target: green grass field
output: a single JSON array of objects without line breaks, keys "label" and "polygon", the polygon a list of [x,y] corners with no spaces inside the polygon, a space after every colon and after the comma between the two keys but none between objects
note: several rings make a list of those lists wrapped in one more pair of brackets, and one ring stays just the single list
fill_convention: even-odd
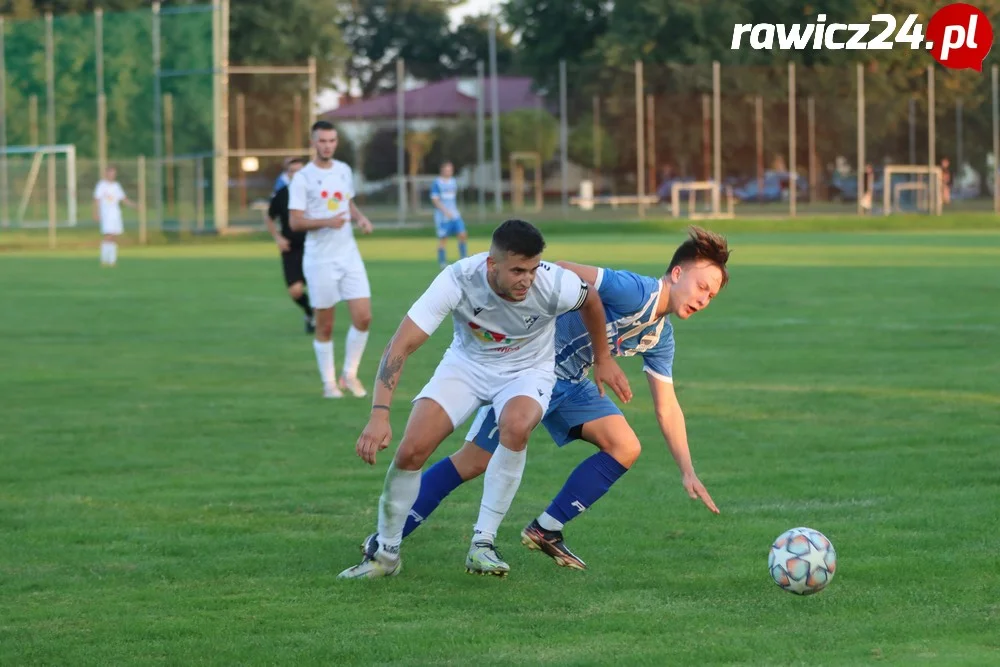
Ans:
[{"label": "green grass field", "polygon": [[[675,376],[698,472],[723,513],[716,517],[687,497],[656,425],[638,360],[622,360],[638,398],[625,410],[645,446],[638,463],[593,510],[567,526],[568,543],[591,565],[588,572],[567,571],[519,545],[518,533],[548,502],[572,468],[593,449],[579,442],[558,450],[541,429],[532,440],[524,481],[498,539],[513,572],[505,581],[468,576],[462,567],[482,488],[480,480],[457,490],[404,546],[404,574],[388,581],[336,581],[338,571],[358,561],[358,542],[372,530],[389,451],[370,469],[353,454],[370,402],[322,400],[311,346],[295,307],[287,300],[272,244],[246,239],[122,249],[119,268],[99,269],[94,239],[65,251],[0,254],[4,317],[0,321],[0,415],[0,664],[438,665],[995,664],[1000,662],[1000,388],[1000,234],[981,221],[964,230],[960,222],[941,220],[942,231],[912,229],[835,231],[835,222],[769,227],[736,221],[723,223],[733,248],[731,284],[707,311],[677,325]],[[436,274],[432,240],[423,232],[362,241],[374,293],[374,324],[361,375],[370,386],[383,347],[410,303]],[[550,227],[548,256],[659,274],[681,236],[678,225],[606,228]],[[769,544],[782,531],[801,524],[822,530],[839,550],[839,569],[829,589],[807,599],[784,593],[769,580],[766,563]],[[428,378],[451,336],[445,325],[405,369],[393,418],[396,442],[406,422],[406,402]],[[342,361],[346,313],[338,312],[336,360]],[[458,447],[464,430],[444,443],[433,461]],[[471,250],[485,249],[485,235],[477,232]]]}]

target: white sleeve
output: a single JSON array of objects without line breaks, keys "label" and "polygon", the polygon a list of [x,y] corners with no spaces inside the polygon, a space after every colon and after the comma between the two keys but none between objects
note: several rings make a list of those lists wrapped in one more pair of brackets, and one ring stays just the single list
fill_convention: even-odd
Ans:
[{"label": "white sleeve", "polygon": [[101,197],[101,185],[99,182],[95,187],[93,195],[94,200],[102,198]]},{"label": "white sleeve", "polygon": [[578,310],[583,304],[587,296],[589,288],[588,284],[571,271],[566,270],[558,266],[554,275],[554,286],[555,314],[558,315],[566,312]]},{"label": "white sleeve", "polygon": [[344,164],[347,172],[348,191],[348,195],[349,199],[354,199],[356,196],[354,176],[352,168],[348,165]]},{"label": "white sleeve", "polygon": [[289,210],[306,211],[306,203],[305,180],[301,173],[297,173],[288,185],[289,195]]},{"label": "white sleeve", "polygon": [[126,200],[127,196],[124,190],[120,184],[116,184],[116,194],[119,200],[119,201]]},{"label": "white sleeve", "polygon": [[440,273],[423,294],[411,307],[407,314],[414,323],[430,337],[461,300],[462,293],[451,266]]}]

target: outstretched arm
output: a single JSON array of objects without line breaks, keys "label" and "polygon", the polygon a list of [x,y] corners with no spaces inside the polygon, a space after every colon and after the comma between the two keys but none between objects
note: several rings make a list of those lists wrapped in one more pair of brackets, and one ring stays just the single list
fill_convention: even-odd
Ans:
[{"label": "outstretched arm", "polygon": [[407,358],[427,341],[429,336],[412,321],[410,317],[406,315],[385,349],[378,370],[373,393],[373,404],[369,421],[356,444],[357,454],[369,464],[374,465],[377,453],[387,447],[391,439],[391,429],[389,417],[393,396]]},{"label": "outstretched arm", "polygon": [[384,351],[379,367],[373,392],[373,405],[369,421],[357,443],[357,454],[367,463],[374,465],[377,452],[386,448],[391,440],[391,430],[389,416],[393,396],[407,358],[427,341],[448,314],[455,308],[461,298],[461,291],[451,271],[442,271],[420,298],[413,304]]},{"label": "outstretched arm", "polygon": [[594,355],[594,381],[601,396],[604,396],[604,384],[608,385],[623,402],[628,403],[633,396],[627,378],[611,355],[607,337],[607,326],[604,308],[597,290],[591,285],[580,309],[581,317],[590,337]]},{"label": "outstretched arm", "polygon": [[718,515],[719,510],[706,489],[696,475],[691,457],[687,436],[684,416],[672,383],[647,373],[647,378],[650,386],[656,417],[663,435],[671,454],[681,473],[684,487],[690,498],[701,500],[709,510]]}]

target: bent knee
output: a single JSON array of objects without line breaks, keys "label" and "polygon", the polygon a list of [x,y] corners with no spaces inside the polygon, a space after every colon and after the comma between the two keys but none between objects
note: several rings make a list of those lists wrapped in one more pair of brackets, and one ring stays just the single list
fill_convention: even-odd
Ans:
[{"label": "bent knee", "polygon": [[369,330],[372,319],[371,313],[367,313],[354,317],[352,323],[356,329],[363,332]]},{"label": "bent knee", "polygon": [[413,471],[421,469],[429,457],[431,451],[420,442],[409,440],[404,437],[399,446],[393,458],[396,467],[400,469]]},{"label": "bent knee", "polygon": [[288,287],[288,293],[293,300],[297,300],[303,296],[304,292],[304,288],[302,283],[294,283]]},{"label": "bent knee", "polygon": [[525,448],[531,433],[536,424],[525,421],[518,420],[514,422],[500,427],[499,431],[500,443],[509,449],[517,451]]},{"label": "bent knee", "polygon": [[641,454],[641,443],[636,438],[625,438],[627,439],[614,440],[607,443],[603,443],[598,447],[613,458],[625,468],[630,468],[635,462]]}]

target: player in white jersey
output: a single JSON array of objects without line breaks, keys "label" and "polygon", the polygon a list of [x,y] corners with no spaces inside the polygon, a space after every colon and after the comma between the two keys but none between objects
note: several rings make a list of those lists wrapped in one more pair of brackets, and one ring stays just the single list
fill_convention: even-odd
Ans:
[{"label": "player in white jersey", "polygon": [[[361,398],[367,393],[356,374],[368,339],[371,320],[370,287],[365,266],[352,231],[352,220],[365,235],[373,231],[373,225],[354,203],[355,192],[352,169],[346,163],[333,159],[339,138],[336,129],[328,121],[316,121],[310,130],[315,153],[313,160],[295,174],[289,186],[289,212],[291,230],[307,232],[303,260],[303,271],[315,317],[314,350],[326,398],[340,398],[344,389]],[[351,322],[346,338],[343,374],[337,379],[332,338],[335,305],[341,301],[347,301]]]},{"label": "player in white jersey", "polygon": [[[607,321],[607,346],[617,358],[638,357],[647,377],[656,420],[670,452],[680,470],[683,487],[690,497],[700,499],[712,513],[720,512],[696,473],[689,448],[684,415],[673,388],[674,335],[670,317],[683,321],[706,308],[729,280],[727,264],[730,252],[726,238],[693,226],[688,239],[676,249],[664,274],[659,277],[640,275],[630,271],[560,262],[561,266],[576,273],[600,294]],[[587,377],[594,350],[577,312],[561,315],[556,322],[555,384],[547,412],[540,423],[560,448],[578,440],[591,443],[600,450],[579,463],[546,510],[522,530],[522,543],[553,558],[559,566],[582,570],[588,565],[565,544],[563,529],[578,516],[592,508],[634,465],[643,446],[619,407],[606,396],[601,396]],[[422,475],[418,497],[408,515],[403,534],[404,540],[430,516],[445,498],[463,483],[485,472],[491,453],[497,445],[495,413],[485,405],[475,418],[462,448],[428,468]],[[376,536],[371,534],[362,545],[362,554],[374,553]]]},{"label": "player in white jersey", "polygon": [[122,203],[134,208],[135,204],[128,199],[121,185],[116,179],[116,169],[110,166],[106,168],[104,178],[97,183],[93,195],[93,210],[94,220],[100,224],[102,239],[100,258],[102,266],[115,266],[117,261],[117,237],[123,233],[123,220],[121,208]]},{"label": "player in white jersey", "polygon": [[[358,565],[341,572],[340,578],[365,578],[397,575],[401,564],[399,550],[407,515],[419,492],[422,466],[443,440],[480,407],[490,404],[498,416],[499,444],[487,467],[481,508],[466,563],[469,572],[504,576],[510,571],[493,546],[499,524],[510,505],[522,477],[528,437],[545,413],[555,381],[555,322],[557,315],[579,309],[589,337],[601,343],[605,337],[603,306],[595,290],[570,271],[540,259],[545,243],[540,232],[526,221],[508,220],[495,229],[490,251],[461,260],[444,270],[410,309],[384,352],[378,373],[370,420],[358,440],[357,453],[373,466],[378,452],[387,447],[392,436],[388,412],[405,360],[424,343],[450,313],[453,320],[453,340],[431,379],[414,399],[406,429],[386,475],[378,512],[377,549]],[[603,343],[595,348],[594,380],[603,395],[603,384],[609,385],[624,402],[632,398],[627,380]]]}]

